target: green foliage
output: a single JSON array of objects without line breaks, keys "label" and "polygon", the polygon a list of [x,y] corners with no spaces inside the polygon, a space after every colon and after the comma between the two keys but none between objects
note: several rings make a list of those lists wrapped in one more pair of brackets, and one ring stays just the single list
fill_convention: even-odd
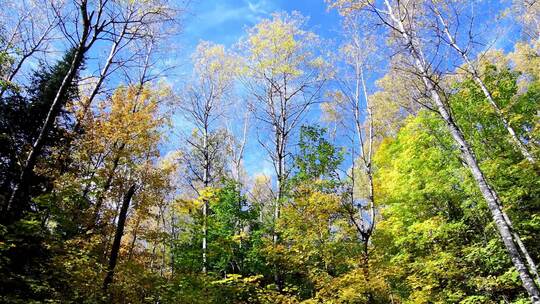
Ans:
[{"label": "green foliage", "polygon": [[[383,144],[376,156],[377,174],[377,199],[382,206],[381,215],[374,238],[374,248],[385,248],[380,253],[389,267],[396,267],[400,270],[387,277],[391,285],[405,303],[447,302],[452,303],[490,303],[512,298],[516,300],[523,296],[519,281],[503,248],[498,235],[490,219],[486,206],[467,171],[463,168],[441,121],[431,113],[423,112],[416,117],[409,119],[396,138]],[[525,193],[535,192],[537,178],[527,179],[529,183],[512,183],[511,188],[502,188],[502,181],[516,180],[536,173],[525,170],[518,154],[513,152],[514,159],[507,158],[507,150],[488,150],[489,146],[475,146],[481,156],[489,152],[490,158],[482,162],[495,186],[500,188],[509,207],[516,197],[514,187],[527,189]],[[460,91],[453,100],[457,117],[474,115],[475,111],[465,106],[480,106],[466,98],[467,105],[458,104]],[[521,208],[539,204],[535,196],[519,196]],[[475,128],[466,134],[478,142],[484,141],[478,131],[491,130],[495,128]],[[502,165],[507,169],[493,173],[493,166]],[[488,136],[499,136],[501,142],[506,134],[501,131]],[[512,214],[515,222],[521,227],[521,219]],[[538,232],[521,230],[522,236]],[[539,248],[533,243],[528,243],[529,248]],[[513,195],[511,200],[505,195]],[[491,122],[497,123],[493,116]],[[497,156],[497,152],[505,153]],[[534,213],[539,211],[530,209]]]},{"label": "green foliage", "polygon": [[295,167],[297,171],[294,179],[298,180],[317,179],[325,178],[330,179],[337,177],[337,169],[343,160],[343,153],[325,138],[326,134],[326,129],[315,126],[304,126],[300,127],[299,149],[299,153],[295,156],[294,161]]},{"label": "green foliage", "polygon": [[[486,205],[443,121],[431,111],[412,109],[414,114],[405,119],[401,104],[418,97],[414,83],[394,71],[379,81],[379,91],[369,97],[374,116],[374,202],[377,208],[373,220],[366,210],[367,177],[344,163],[343,137],[330,138],[326,129],[314,124],[297,127],[309,104],[332,74],[328,62],[321,57],[320,38],[305,29],[306,19],[294,13],[273,15],[250,30],[242,45],[247,53],[243,63],[222,46],[203,42],[194,57],[196,78],[186,96],[208,103],[183,103],[181,110],[202,106],[187,114],[197,116],[215,106],[222,114],[210,118],[212,124],[207,137],[195,130],[188,139],[190,147],[161,158],[169,114],[170,89],[150,85],[130,84],[118,86],[112,94],[99,94],[91,108],[83,109],[88,99],[78,91],[83,84],[77,75],[60,101],[61,107],[25,189],[15,204],[16,212],[4,212],[9,196],[74,56],[73,49],[52,66],[41,65],[28,82],[5,80],[15,62],[8,51],[0,51],[0,261],[0,303],[261,303],[336,303],[460,303],[465,304],[528,303],[527,297],[499,236]],[[475,81],[460,73],[444,79],[448,106],[475,153],[490,185],[496,190],[510,219],[535,261],[540,260],[540,171],[517,151],[499,115],[503,115],[534,155],[540,157],[540,85],[535,48],[518,44],[512,65],[497,52],[499,62],[487,63],[479,59],[481,75],[502,113],[496,113]],[[293,115],[294,119],[273,126],[287,144],[282,196],[275,195],[276,176],[248,176],[242,153],[252,152],[239,140],[232,139],[234,128],[216,126],[232,97],[238,77],[253,77],[250,89],[271,94],[259,97],[267,101],[266,114],[282,109],[282,114],[257,116],[261,121]],[[127,213],[112,282],[106,291],[103,285],[111,254],[111,243],[116,233],[120,203],[131,184],[138,186]],[[337,110],[349,98],[335,94],[336,104],[326,104],[331,115],[347,121]],[[207,272],[203,274],[202,241],[207,242]],[[343,0],[335,3],[347,14],[354,2]],[[366,236],[362,224],[375,222],[373,235]],[[211,187],[200,187],[202,176],[209,173]],[[177,176],[191,181],[188,191],[176,181]],[[202,209],[208,204],[208,213],[204,218]],[[246,141],[250,140],[246,123]]]}]

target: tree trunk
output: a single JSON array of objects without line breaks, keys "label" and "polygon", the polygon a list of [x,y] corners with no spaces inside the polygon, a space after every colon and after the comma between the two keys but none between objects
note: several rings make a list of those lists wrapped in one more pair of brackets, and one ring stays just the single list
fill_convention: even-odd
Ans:
[{"label": "tree trunk", "polygon": [[456,42],[455,37],[450,32],[446,22],[439,11],[435,9],[435,12],[444,28],[444,32],[448,40],[448,44],[461,56],[468,68],[470,73],[474,80],[480,87],[483,93],[490,104],[503,124],[507,131],[511,135],[511,140],[515,146],[521,153],[524,158],[532,164],[536,164],[536,160],[527,148],[525,144],[520,140],[517,134],[495,101],[491,93],[480,76],[477,68],[473,64],[466,52],[462,50]]},{"label": "tree trunk", "polygon": [[[273,217],[273,232],[272,238],[274,250],[277,247],[279,239],[277,228],[277,224],[280,216],[281,206],[284,195],[285,177],[286,172],[285,163],[285,142],[286,138],[282,131],[278,131],[276,135],[277,136],[276,145],[276,152],[278,164],[277,165],[277,195],[274,208]],[[278,291],[283,290],[283,282],[278,265],[274,261],[274,281],[276,285]],[[286,123],[285,118],[283,118],[281,128],[285,130]]]},{"label": "tree trunk", "polygon": [[529,268],[529,270],[534,277],[538,285],[539,283],[540,285],[540,278],[537,267],[534,261],[525,246],[521,238],[514,229],[512,225],[511,221],[505,211],[501,209],[501,213],[502,212],[505,219],[513,233],[514,238],[517,244],[528,264]]},{"label": "tree trunk", "polygon": [[519,246],[514,239],[514,233],[511,228],[507,219],[502,211],[501,204],[497,194],[489,185],[485,177],[478,164],[476,157],[461,131],[446,108],[433,86],[427,78],[423,77],[425,83],[430,89],[431,98],[435,101],[439,112],[443,118],[452,136],[458,145],[462,156],[470,170],[483,196],[487,203],[493,219],[509,255],[522,281],[524,287],[529,294],[533,303],[540,303],[540,291],[536,285],[520,253]]},{"label": "tree trunk", "polygon": [[529,295],[532,303],[536,304],[540,302],[540,291],[536,285],[520,253],[519,248],[514,239],[512,230],[507,219],[502,211],[502,205],[496,192],[491,188],[478,164],[476,157],[472,149],[466,140],[461,130],[454,120],[448,108],[441,98],[436,88],[429,75],[428,65],[422,52],[418,47],[414,40],[412,35],[406,30],[400,18],[395,15],[389,2],[385,0],[385,4],[388,10],[389,15],[406,45],[409,53],[414,61],[414,65],[439,113],[445,122],[455,142],[459,145],[459,149],[464,160],[479,188],[479,189],[487,203],[490,212],[511,260],[520,277],[523,286]]},{"label": "tree trunk", "polygon": [[138,235],[141,220],[140,216],[138,216],[135,225],[135,227],[132,234],[133,234],[133,237],[131,242],[130,245],[128,253],[128,261],[131,261],[133,254]]},{"label": "tree trunk", "polygon": [[107,273],[103,283],[103,290],[106,292],[109,286],[113,280],[114,272],[117,262],[122,238],[124,231],[125,224],[130,203],[136,189],[136,185],[132,184],[126,193],[125,193],[120,211],[113,244],[111,248],[111,252],[108,267]]},{"label": "tree trunk", "polygon": [[[496,103],[487,87],[482,80],[474,70],[473,77],[480,87],[489,102],[499,118],[510,135],[512,141],[517,148],[525,159],[532,164],[536,164],[536,160],[524,144],[522,143],[517,134],[504,115],[501,110]],[[472,67],[472,63],[466,59],[469,66]]]},{"label": "tree trunk", "polygon": [[23,166],[17,181],[15,183],[5,211],[12,211],[14,220],[19,218],[23,211],[25,206],[19,206],[13,210],[13,204],[20,194],[26,190],[28,180],[29,176],[33,171],[45,142],[47,134],[54,123],[62,107],[61,101],[82,65],[85,53],[88,49],[86,43],[90,33],[90,26],[86,8],[86,1],[82,1],[80,8],[83,20],[83,31],[69,70],[65,76],[55,96],[38,136],[34,142]]},{"label": "tree trunk", "polygon": [[125,143],[122,143],[118,150],[116,155],[113,161],[113,165],[101,192],[96,200],[93,215],[88,224],[87,229],[89,230],[94,228],[98,224],[99,216],[99,212],[103,203],[105,199],[106,194],[112,185],[113,179],[117,168],[119,164],[120,158],[121,153],[125,147]]},{"label": "tree trunk", "polygon": [[364,245],[364,249],[362,261],[364,265],[363,266],[363,273],[366,283],[368,286],[367,293],[368,303],[372,303],[373,301],[373,295],[371,291],[370,281],[370,267],[369,263],[370,263],[369,249],[368,245],[369,241],[369,239],[367,239]]},{"label": "tree trunk", "polygon": [[[208,270],[207,252],[208,222],[208,218],[209,204],[206,198],[204,200],[202,213],[203,219],[203,226],[202,230],[203,234],[202,245],[202,271],[205,275]],[[203,143],[204,151],[203,150],[204,158],[204,165],[203,182],[205,189],[209,186],[210,182],[210,162],[209,160],[208,125],[205,123]]]},{"label": "tree trunk", "polygon": [[203,234],[202,245],[202,271],[205,275],[207,272],[207,242],[208,228],[207,224],[208,208],[208,203],[205,199],[203,206],[203,211],[202,209],[203,217],[203,226],[202,230]]}]

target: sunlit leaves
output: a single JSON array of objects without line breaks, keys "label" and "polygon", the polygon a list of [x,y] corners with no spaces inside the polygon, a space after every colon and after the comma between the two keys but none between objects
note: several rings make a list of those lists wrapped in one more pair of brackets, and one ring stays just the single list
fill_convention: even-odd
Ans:
[{"label": "sunlit leaves", "polygon": [[239,60],[227,52],[223,45],[214,44],[206,41],[202,41],[197,46],[195,51],[192,56],[192,60],[194,65],[194,76],[198,81],[193,85],[202,87],[196,89],[200,90],[203,94],[212,94],[216,96],[205,96],[205,98],[212,98],[219,102],[228,89],[230,90],[236,75],[239,71]]},{"label": "sunlit leaves", "polygon": [[304,29],[307,21],[305,17],[295,13],[291,15],[275,13],[271,19],[264,19],[249,31],[247,39],[242,43],[242,47],[247,51],[246,70],[247,75],[251,75],[257,77],[267,77],[271,78],[280,77],[286,77],[292,80],[304,76],[324,78],[327,71],[327,63],[316,51],[320,44],[320,38],[314,33]]}]

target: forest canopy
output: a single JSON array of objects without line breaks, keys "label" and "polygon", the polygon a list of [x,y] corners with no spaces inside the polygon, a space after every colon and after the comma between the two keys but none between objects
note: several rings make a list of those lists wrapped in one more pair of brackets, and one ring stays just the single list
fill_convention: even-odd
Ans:
[{"label": "forest canopy", "polygon": [[540,1],[327,0],[297,1],[290,10],[280,1],[242,1],[242,6],[226,12],[230,1],[130,0],[96,0],[28,1],[2,0],[0,16],[0,303],[404,303],[540,303],[540,84]]}]

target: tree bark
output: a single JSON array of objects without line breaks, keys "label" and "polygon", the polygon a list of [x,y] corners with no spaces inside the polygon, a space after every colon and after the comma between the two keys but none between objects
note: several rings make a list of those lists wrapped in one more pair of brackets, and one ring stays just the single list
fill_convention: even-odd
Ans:
[{"label": "tree bark", "polygon": [[536,160],[532,154],[527,148],[526,146],[519,138],[513,127],[512,127],[495,101],[489,89],[481,78],[477,68],[473,64],[466,52],[462,50],[456,42],[455,37],[450,32],[446,22],[439,11],[435,9],[436,14],[442,24],[444,32],[448,40],[448,44],[461,56],[475,82],[478,84],[489,103],[503,124],[509,134],[510,134],[511,140],[517,149],[521,153],[524,158],[532,164],[536,164]]},{"label": "tree bark", "polygon": [[538,285],[539,283],[540,285],[540,278],[537,267],[534,261],[525,246],[521,238],[518,234],[514,229],[512,225],[511,221],[505,211],[501,209],[501,213],[502,212],[505,219],[511,229],[513,233],[514,238],[520,250],[528,264],[529,270],[534,277]]},{"label": "tree bark", "polygon": [[[7,211],[12,211],[14,202],[20,194],[26,188],[29,176],[32,173],[45,142],[47,134],[54,123],[60,111],[62,106],[61,102],[62,98],[66,93],[69,87],[82,65],[84,55],[88,49],[86,43],[90,33],[90,20],[87,13],[87,1],[83,1],[80,5],[81,14],[83,19],[83,31],[73,59],[71,65],[60,86],[51,105],[45,120],[41,128],[38,136],[34,142],[28,155],[17,181],[16,181],[6,207]],[[18,218],[23,210],[24,206],[20,206],[14,210],[13,218]]]},{"label": "tree bark", "polygon": [[114,272],[117,262],[122,238],[124,231],[127,214],[131,200],[136,190],[136,185],[132,184],[126,193],[125,192],[119,215],[113,243],[110,256],[107,273],[104,280],[103,285],[103,290],[106,292],[109,286],[113,280]]},{"label": "tree bark", "polygon": [[[285,163],[285,145],[286,137],[282,130],[284,130],[287,122],[285,115],[282,115],[281,126],[277,126],[276,143],[277,169],[277,195],[274,208],[273,217],[272,241],[274,249],[277,247],[279,239],[277,228],[277,224],[280,216],[281,206],[284,195],[285,177],[286,172]],[[281,274],[276,262],[273,266],[274,270],[274,281],[278,291],[282,291],[284,286]]]},{"label": "tree bark", "polygon": [[389,1],[385,0],[387,12],[402,39],[404,41],[408,51],[414,61],[415,70],[421,78],[431,99],[434,103],[438,112],[445,122],[454,140],[458,145],[462,156],[487,204],[507,252],[512,262],[520,277],[523,286],[529,295],[531,302],[535,304],[540,303],[540,291],[529,271],[520,253],[519,248],[514,239],[512,230],[507,218],[502,211],[502,205],[498,196],[495,190],[491,188],[479,166],[478,162],[474,153],[446,105],[441,98],[430,76],[427,62],[421,50],[411,34],[406,30],[401,18],[395,15]]},{"label": "tree bark", "polygon": [[208,270],[207,255],[207,245],[208,225],[207,221],[208,211],[208,203],[206,199],[205,198],[203,205],[203,211],[202,209],[203,216],[203,225],[202,232],[203,230],[202,249],[202,271],[205,275],[206,274]]},{"label": "tree bark", "polygon": [[[202,233],[203,231],[202,248],[202,271],[205,275],[208,270],[207,252],[208,222],[208,218],[209,204],[207,199],[205,197],[203,204],[203,208],[202,212],[203,218],[203,226]],[[205,189],[210,185],[210,168],[209,151],[208,128],[207,119],[205,119],[204,134],[203,143],[204,165],[203,182]]]}]

